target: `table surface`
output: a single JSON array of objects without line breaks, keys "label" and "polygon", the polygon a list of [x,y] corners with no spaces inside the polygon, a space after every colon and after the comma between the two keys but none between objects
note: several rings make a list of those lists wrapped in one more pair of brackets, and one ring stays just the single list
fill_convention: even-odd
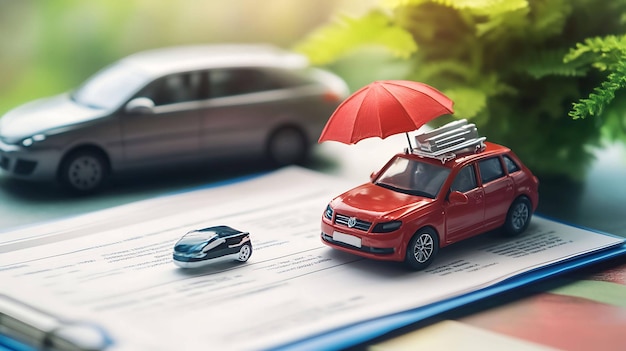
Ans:
[{"label": "table surface", "polygon": [[[447,349],[453,345],[440,343],[448,339],[436,335],[454,333],[457,342],[470,344],[487,340],[508,349],[525,349],[527,340],[534,344],[574,350],[589,348],[592,344],[604,349],[626,346],[621,334],[626,322],[626,303],[617,298],[605,297],[604,290],[622,297],[626,289],[626,266],[622,258],[574,274],[527,287],[445,313],[374,341],[380,350],[398,350],[407,349],[401,338],[408,338],[409,350],[418,345],[432,348],[434,341],[440,342],[434,348]],[[0,232],[40,222],[69,217],[149,198],[189,190],[209,184],[273,170],[266,163],[248,160],[238,160],[217,164],[130,175],[114,178],[106,191],[87,197],[75,197],[50,184],[27,183],[0,177]],[[583,181],[578,183],[561,179],[540,178],[540,201],[538,212],[547,217],[621,236],[626,237],[626,147],[622,145],[610,145],[595,152],[596,158]],[[332,142],[316,146],[311,159],[305,167],[352,180],[356,185],[368,181],[371,172],[378,169],[393,155],[407,147],[404,135],[384,139],[369,139],[350,146]],[[587,330],[576,337],[564,337],[570,329]],[[623,286],[605,288],[605,280],[617,281]],[[560,319],[546,319],[545,314],[559,315]],[[582,288],[571,285],[572,281],[585,283]],[[587,299],[572,300],[572,296],[581,295]],[[564,306],[569,310],[568,315],[560,315]],[[355,350],[367,348],[372,345],[359,345]],[[584,278],[595,274],[598,278]],[[589,312],[597,317],[588,318]]]}]

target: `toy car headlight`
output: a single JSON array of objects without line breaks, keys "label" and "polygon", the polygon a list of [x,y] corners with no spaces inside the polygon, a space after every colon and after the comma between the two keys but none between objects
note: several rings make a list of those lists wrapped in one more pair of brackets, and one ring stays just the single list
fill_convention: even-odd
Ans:
[{"label": "toy car headlight", "polygon": [[20,144],[25,147],[29,147],[38,142],[42,141],[46,139],[46,136],[43,134],[37,134],[33,136],[23,139]]},{"label": "toy car headlight", "polygon": [[372,230],[373,233],[388,233],[396,230],[400,228],[403,222],[395,220],[397,221],[382,222],[377,224],[376,224]]},{"label": "toy car headlight", "polygon": [[203,252],[199,251],[201,252],[193,252],[189,253],[181,252],[175,252],[174,255],[175,257],[188,258],[200,259],[206,257],[207,255],[207,253]]},{"label": "toy car headlight", "polygon": [[324,217],[330,220],[332,220],[334,210],[333,212],[333,209],[329,206],[331,205],[327,205],[327,206],[324,212]]}]

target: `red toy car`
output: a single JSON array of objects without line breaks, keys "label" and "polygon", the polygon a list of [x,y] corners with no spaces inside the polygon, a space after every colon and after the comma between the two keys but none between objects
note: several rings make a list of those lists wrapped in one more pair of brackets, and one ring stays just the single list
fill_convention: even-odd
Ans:
[{"label": "red toy car", "polygon": [[509,148],[484,141],[485,137],[478,137],[475,126],[461,120],[416,137],[418,146],[404,153],[395,155],[380,171],[372,174],[371,181],[346,192],[331,201],[323,214],[321,239],[324,243],[334,248],[377,260],[404,261],[411,269],[422,270],[431,263],[440,248],[502,226],[507,235],[521,234],[527,227],[538,202],[538,180]]}]

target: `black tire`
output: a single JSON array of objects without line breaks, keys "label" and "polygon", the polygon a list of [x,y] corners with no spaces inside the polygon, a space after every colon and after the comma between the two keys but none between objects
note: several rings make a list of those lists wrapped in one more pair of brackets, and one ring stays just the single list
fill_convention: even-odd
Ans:
[{"label": "black tire", "polygon": [[59,171],[59,179],[62,185],[70,191],[79,194],[85,194],[92,193],[100,189],[108,178],[109,172],[109,165],[106,158],[102,153],[95,150],[88,150],[86,149],[73,152],[65,157],[61,164]]},{"label": "black tire", "polygon": [[241,262],[245,262],[249,259],[252,254],[252,245],[248,243],[245,244],[241,246],[238,254],[236,260]]},{"label": "black tire", "polygon": [[431,264],[438,252],[439,246],[439,238],[435,231],[429,227],[424,227],[416,232],[410,241],[406,249],[405,262],[412,270],[423,270]]},{"label": "black tire", "polygon": [[532,215],[532,208],[530,200],[524,196],[519,196],[512,204],[508,210],[504,227],[503,227],[505,235],[510,237],[519,235],[526,230],[530,222]]},{"label": "black tire", "polygon": [[273,164],[277,166],[281,166],[301,163],[305,161],[308,155],[309,149],[308,141],[304,133],[298,127],[282,127],[271,134],[266,145],[266,155]]}]

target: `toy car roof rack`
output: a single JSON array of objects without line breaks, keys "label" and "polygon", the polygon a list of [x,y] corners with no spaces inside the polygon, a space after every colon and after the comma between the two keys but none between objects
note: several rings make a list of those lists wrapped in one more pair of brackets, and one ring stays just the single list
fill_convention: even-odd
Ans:
[{"label": "toy car roof rack", "polygon": [[470,124],[467,120],[463,119],[462,120],[454,121],[428,132],[415,136],[417,146],[411,151],[415,154],[420,156],[438,159],[443,163],[456,158],[458,154],[471,152],[475,153],[484,150],[486,137],[479,137],[475,124]]}]

